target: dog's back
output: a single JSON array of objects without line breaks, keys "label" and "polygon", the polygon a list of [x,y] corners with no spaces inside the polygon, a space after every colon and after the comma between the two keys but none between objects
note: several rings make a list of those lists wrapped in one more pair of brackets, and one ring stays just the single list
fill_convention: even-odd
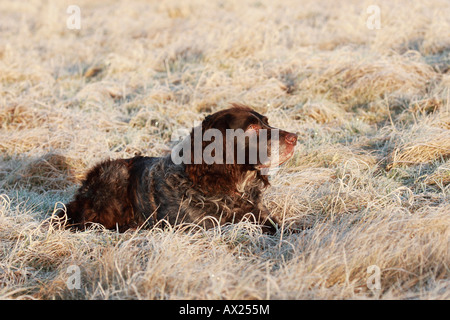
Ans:
[{"label": "dog's back", "polygon": [[[89,171],[85,179],[76,194],[74,200],[67,205],[67,218],[68,226],[76,229],[83,229],[90,223],[96,223],[101,224],[108,229],[113,229],[117,228],[125,230],[131,227],[137,226],[143,217],[134,215],[137,210],[136,206],[141,203],[139,196],[146,193],[138,191],[143,191],[142,178],[145,171],[160,158],[144,157],[139,156],[129,159],[107,160],[97,165]],[[133,187],[129,188],[132,183]]]}]

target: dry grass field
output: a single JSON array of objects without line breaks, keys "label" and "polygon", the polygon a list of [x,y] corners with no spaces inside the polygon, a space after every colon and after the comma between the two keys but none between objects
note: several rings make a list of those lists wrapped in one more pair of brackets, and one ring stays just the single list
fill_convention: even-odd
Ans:
[{"label": "dry grass field", "polygon": [[[25,1],[1,0],[0,5],[0,299],[450,299],[450,3],[445,0],[413,1],[269,1],[263,0],[215,1]],[[102,159],[134,156],[137,152],[154,157],[170,151],[172,135],[180,128],[188,128],[208,114],[227,107],[231,101],[244,103],[267,115],[272,125],[300,134],[297,152],[270,181],[272,186],[265,191],[266,204],[287,226],[306,225],[311,228],[296,234],[280,231],[274,236],[262,234],[259,228],[246,222],[213,230],[170,228],[120,233],[98,229],[77,233],[49,228],[44,222],[72,197],[87,169]],[[67,28],[67,7],[73,3],[81,7],[81,29]],[[368,28],[368,6],[379,6],[381,29]],[[73,275],[80,275],[78,286],[71,281]]]}]

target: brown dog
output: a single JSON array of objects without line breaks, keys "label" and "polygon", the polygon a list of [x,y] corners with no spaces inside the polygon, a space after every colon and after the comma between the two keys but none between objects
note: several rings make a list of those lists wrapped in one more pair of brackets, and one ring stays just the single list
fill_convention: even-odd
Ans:
[{"label": "brown dog", "polygon": [[108,229],[117,229],[121,231],[142,226],[152,226],[162,219],[173,225],[184,223],[196,223],[208,229],[218,224],[234,223],[248,217],[262,226],[264,232],[273,233],[277,230],[278,220],[272,217],[262,201],[262,191],[269,183],[262,170],[279,165],[291,157],[297,142],[297,135],[271,127],[266,117],[245,106],[234,104],[232,108],[220,111],[206,117],[200,127],[193,129],[190,135],[176,152],[164,157],[146,157],[138,156],[133,158],[104,161],[91,169],[75,196],[74,200],[67,205],[67,221],[70,228],[83,229],[91,223],[101,224]]}]

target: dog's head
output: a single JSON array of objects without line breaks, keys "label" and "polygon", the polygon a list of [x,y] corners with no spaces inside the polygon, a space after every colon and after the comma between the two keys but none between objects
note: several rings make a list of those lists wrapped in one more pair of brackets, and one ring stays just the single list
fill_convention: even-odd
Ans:
[{"label": "dog's head", "polygon": [[292,157],[297,140],[298,135],[270,126],[266,117],[246,106],[233,103],[232,107],[207,116],[199,127],[194,128],[190,135],[190,157],[187,158],[189,163],[185,163],[186,170],[191,180],[203,190],[213,193],[228,193],[237,191],[237,185],[245,179],[249,172],[255,172],[254,176],[268,186],[268,180],[264,170],[278,166],[285,162]]}]

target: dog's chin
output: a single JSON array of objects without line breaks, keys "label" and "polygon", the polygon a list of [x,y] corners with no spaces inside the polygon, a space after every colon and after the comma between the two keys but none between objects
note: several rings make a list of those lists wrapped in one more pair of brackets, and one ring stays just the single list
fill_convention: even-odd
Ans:
[{"label": "dog's chin", "polygon": [[279,156],[278,161],[269,161],[265,163],[257,165],[255,168],[259,170],[266,169],[272,169],[280,166],[286,162],[293,156],[295,148],[290,148],[292,149],[288,150]]}]

